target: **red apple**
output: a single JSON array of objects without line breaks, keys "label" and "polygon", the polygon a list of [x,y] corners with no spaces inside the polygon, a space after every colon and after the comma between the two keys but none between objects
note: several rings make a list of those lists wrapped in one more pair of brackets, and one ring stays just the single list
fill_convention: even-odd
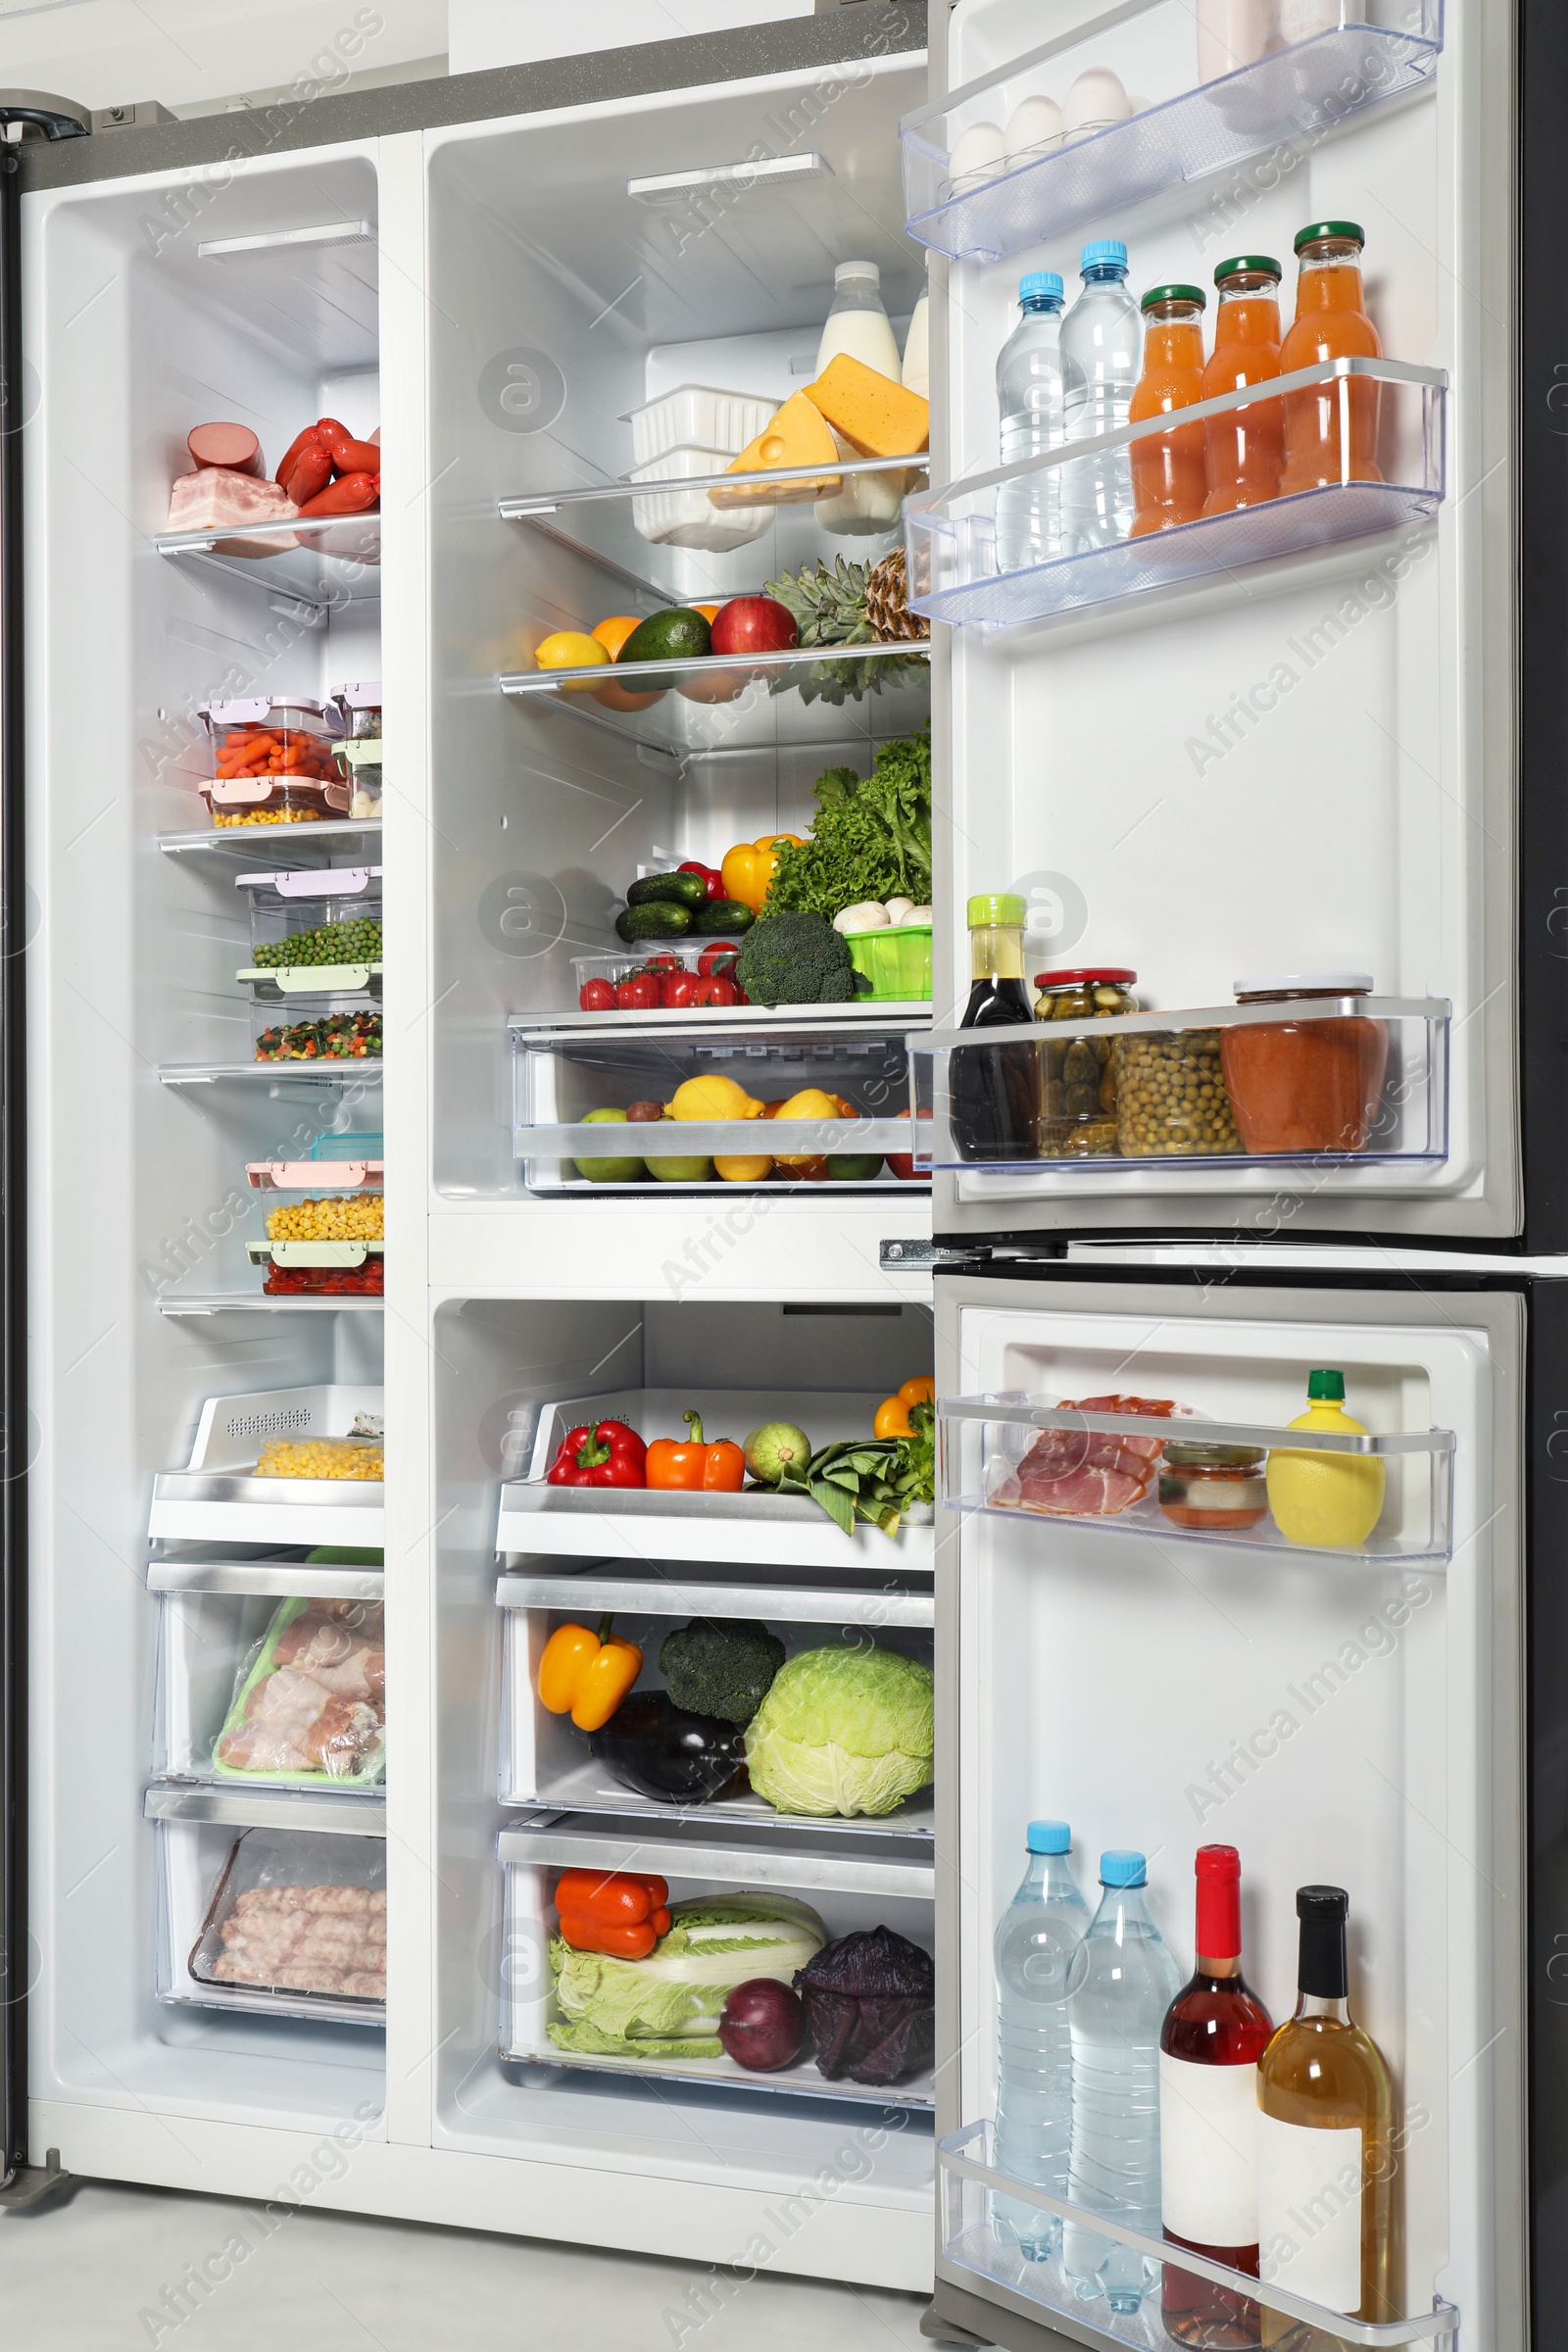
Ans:
[{"label": "red apple", "polygon": [[798,645],[798,630],[794,617],[782,603],[765,595],[734,598],[721,607],[711,624],[711,648],[714,655],[730,656],[788,650]]}]

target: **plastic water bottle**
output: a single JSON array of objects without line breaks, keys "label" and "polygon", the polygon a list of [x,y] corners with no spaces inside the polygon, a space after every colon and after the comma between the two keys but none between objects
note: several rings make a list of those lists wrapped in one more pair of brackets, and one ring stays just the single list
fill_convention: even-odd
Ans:
[{"label": "plastic water bottle", "polygon": [[[1102,1901],[1069,1969],[1068,2007],[1072,2053],[1072,2117],[1068,2197],[1072,2202],[1156,2239],[1161,2236],[1159,2088],[1159,2041],[1164,2015],[1182,1983],[1182,1973],[1145,1907],[1146,1858],[1139,1852],[1112,1850],[1101,1856]],[[1135,2313],[1155,2279],[1156,2265],[1074,2223],[1064,2230],[1063,2263],[1078,2295],[1087,2300],[1103,2293],[1116,2314]]]},{"label": "plastic water bottle", "polygon": [[[998,357],[996,377],[1001,424],[1001,462],[1007,465],[1056,448],[1065,440],[1065,412],[1060,345],[1063,281],[1056,272],[1032,272],[1021,277],[1018,292],[1021,317]],[[996,507],[996,549],[999,573],[1048,562],[1061,553],[1059,466],[999,484]]]},{"label": "plastic water bottle", "polygon": [[[999,1991],[999,2048],[994,2165],[1008,2177],[1064,2198],[1067,2194],[1072,2086],[1072,2058],[1066,1997],[1068,1967],[1089,1924],[1090,1913],[1066,1859],[1072,1840],[1067,1823],[1038,1820],[1027,1827],[1028,1869],[995,1935],[994,1953]],[[996,2198],[991,2219],[997,2234],[1035,2262],[1049,2260],[1061,2240],[1060,2219],[1015,2200]]]},{"label": "plastic water bottle", "polygon": [[[1082,291],[1062,321],[1060,340],[1064,378],[1066,439],[1070,443],[1127,426],[1132,396],[1142,368],[1142,326],[1138,308],[1127,290],[1128,251],[1120,240],[1094,240],[1084,245],[1081,256]],[[1133,489],[1128,447],[1067,462],[1062,467],[1062,553],[1073,555],[1127,539],[1133,519]]]}]

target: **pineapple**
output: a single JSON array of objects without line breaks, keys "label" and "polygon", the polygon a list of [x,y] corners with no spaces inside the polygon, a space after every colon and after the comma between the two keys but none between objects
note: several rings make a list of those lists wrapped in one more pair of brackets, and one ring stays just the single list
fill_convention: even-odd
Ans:
[{"label": "pineapple", "polygon": [[[795,618],[802,649],[898,643],[928,638],[928,622],[906,611],[905,555],[901,547],[873,566],[836,557],[831,565],[819,562],[766,583],[765,592],[785,605]],[[798,685],[804,703],[820,698],[835,705],[900,681],[905,671],[924,666],[923,657],[912,654],[905,659],[823,661]],[[773,681],[773,691],[784,691],[791,681],[781,677]]]},{"label": "pineapple", "polygon": [[909,612],[906,604],[907,588],[906,551],[901,545],[880,561],[871,571],[866,584],[866,612],[874,641],[882,643],[929,639],[929,619]]}]

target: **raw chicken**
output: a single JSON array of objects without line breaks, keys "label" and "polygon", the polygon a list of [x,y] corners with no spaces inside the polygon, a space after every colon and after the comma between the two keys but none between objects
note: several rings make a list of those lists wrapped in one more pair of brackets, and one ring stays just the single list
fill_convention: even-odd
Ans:
[{"label": "raw chicken", "polygon": [[[177,477],[172,486],[168,525],[170,531],[211,531],[219,528],[296,518],[298,510],[276,483],[221,466],[204,466],[194,472]],[[300,543],[293,533],[281,532],[214,543],[214,551],[254,558],[294,548]]]},{"label": "raw chicken", "polygon": [[258,1886],[240,1892],[216,1933],[222,1949],[211,1963],[212,1981],[380,2000],[385,1998],[386,1890],[342,1885]]},{"label": "raw chicken", "polygon": [[[1152,1484],[1163,1446],[1163,1439],[1067,1429],[1042,1431],[1013,1472],[1010,1468],[990,1490],[990,1502],[1055,1515],[1115,1516],[1143,1497]],[[1060,1410],[1168,1418],[1179,1409],[1173,1400],[1109,1395],[1075,1400],[1061,1399]]]},{"label": "raw chicken", "polygon": [[341,1601],[313,1603],[285,1627],[275,1642],[270,1669],[248,1691],[240,1720],[224,1730],[217,1742],[217,1761],[234,1771],[278,1774],[323,1773],[334,1780],[368,1779],[378,1766],[384,1735],[384,1653],[381,1606]]}]

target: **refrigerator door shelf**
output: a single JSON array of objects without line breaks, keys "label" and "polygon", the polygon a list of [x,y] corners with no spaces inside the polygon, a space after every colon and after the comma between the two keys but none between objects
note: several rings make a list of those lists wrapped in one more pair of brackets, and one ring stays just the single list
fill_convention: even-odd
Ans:
[{"label": "refrigerator door shelf", "polygon": [[301,609],[300,617],[318,622],[348,604],[380,601],[380,515],[372,513],[359,515],[302,518],[224,527],[214,531],[158,534],[153,541],[156,552],[176,564],[241,584],[263,598],[283,597]]},{"label": "refrigerator door shelf", "polygon": [[1180,411],[1184,430],[1233,411],[1275,408],[1284,389],[1297,396],[1333,385],[1315,405],[1338,411],[1324,428],[1337,445],[1340,479],[1294,494],[1016,569],[998,570],[995,511],[1002,483],[1025,475],[1046,475],[1099,451],[1112,453],[1172,429],[1164,416],[1060,446],[1043,459],[980,472],[905,506],[909,607],[933,619],[997,627],[1051,618],[1320,550],[1338,543],[1418,528],[1431,520],[1445,497],[1446,372],[1386,359],[1345,358],[1295,371],[1268,383],[1201,401]]},{"label": "refrigerator door shelf", "polygon": [[[1093,1020],[911,1034],[908,1039],[915,1115],[915,1165],[968,1172],[977,1170],[1074,1191],[1172,1191],[1172,1181],[1199,1172],[1204,1190],[1256,1191],[1258,1171],[1289,1175],[1305,1190],[1353,1185],[1357,1192],[1396,1193],[1423,1166],[1440,1165],[1447,1155],[1448,1037],[1453,1006],[1446,998],[1350,996],[1141,1012]],[[1388,1058],[1377,1101],[1358,1106],[1363,1149],[1330,1150],[1317,1137],[1302,1149],[1247,1152],[1242,1144],[1243,1125],[1277,1114],[1243,1102],[1241,1118],[1219,1073],[1227,1034],[1254,1027],[1298,1030],[1352,1020],[1384,1025]],[[1064,1148],[1003,1157],[984,1138],[962,1132],[972,1114],[954,1104],[954,1056],[962,1055],[967,1073],[978,1055],[1037,1047],[1042,1054],[1041,1094],[1053,1075],[1044,1056],[1076,1037],[1114,1047],[1118,1132],[1135,1146],[1161,1127],[1168,1141],[1162,1150],[1093,1156]],[[1046,1138],[1054,1113],[1048,1104],[1038,1110],[1037,1142]],[[1220,1099],[1204,1104],[1199,1081],[1220,1084]],[[1205,1054],[1210,1068],[1191,1071],[1194,1051]],[[1353,1114],[1336,1108],[1344,1134]],[[1362,1171],[1379,1171],[1368,1184],[1355,1181]]]},{"label": "refrigerator door shelf", "polygon": [[[940,2242],[937,2273],[961,2288],[977,2278],[1009,2293],[1007,2307],[1045,2320],[1050,2314],[1071,2318],[1075,2338],[1163,2351],[1169,2340],[1159,2319],[1165,2244],[995,2170],[992,2123],[981,2120],[938,2141]],[[1351,2319],[1290,2291],[1282,2281],[1262,2288],[1258,2279],[1183,2249],[1179,2275],[1200,2277],[1237,2297],[1236,2339],[1267,2340],[1271,2331],[1263,2314],[1300,2325],[1305,2340],[1362,2348],[1430,2344],[1450,2352],[1457,2343],[1460,2312],[1438,2296],[1431,2309],[1402,2320],[1375,2323]],[[1137,2317],[1113,2317],[1102,2300],[1083,2301],[1064,2273],[1059,2257],[1044,2263],[1030,2261],[993,2226],[993,2198],[1011,2198],[1093,2231],[1097,2238],[1145,2256],[1149,2288]],[[1286,2325],[1271,2330],[1279,2338],[1292,2331]]]},{"label": "refrigerator door shelf", "polygon": [[[938,1402],[940,1479],[945,1509],[984,1513],[1044,1528],[1080,1528],[1150,1539],[1160,1544],[1201,1544],[1219,1552],[1264,1551],[1278,1558],[1381,1567],[1406,1563],[1446,1564],[1450,1556],[1454,1435],[1444,1429],[1346,1434],[1300,1432],[1193,1414],[1179,1406],[1177,1418],[1091,1411],[1012,1396],[944,1398]],[[1117,1512],[1048,1511],[1021,1500],[1017,1469],[1042,1431],[1065,1431],[1075,1441],[1064,1470],[1088,1460],[1095,1436],[1157,1439],[1185,1446],[1246,1446],[1379,1459],[1385,1464],[1386,1495],[1378,1526],[1359,1546],[1327,1546],[1289,1541],[1271,1519],[1231,1533],[1177,1525],[1157,1506],[1157,1472],[1144,1494]],[[1048,1563],[1051,1538],[1044,1538],[1042,1566]]]},{"label": "refrigerator door shelf", "polygon": [[[1397,32],[1357,21],[1367,12],[1353,0],[1335,12],[1344,20],[1313,37],[1253,57],[1234,53],[1204,27],[1189,0],[1150,0],[1150,5],[1101,13],[1089,25],[1069,31],[912,113],[902,122],[907,234],[951,259],[998,260],[1223,172],[1283,142],[1314,141],[1355,113],[1420,84],[1435,73],[1443,42],[1443,0],[1415,0]],[[1114,70],[1128,92],[1153,91],[1136,113],[1016,148],[1002,160],[953,172],[954,153],[966,132],[983,123],[1004,126],[1024,100],[1050,97],[1059,107],[1084,69]]]}]

